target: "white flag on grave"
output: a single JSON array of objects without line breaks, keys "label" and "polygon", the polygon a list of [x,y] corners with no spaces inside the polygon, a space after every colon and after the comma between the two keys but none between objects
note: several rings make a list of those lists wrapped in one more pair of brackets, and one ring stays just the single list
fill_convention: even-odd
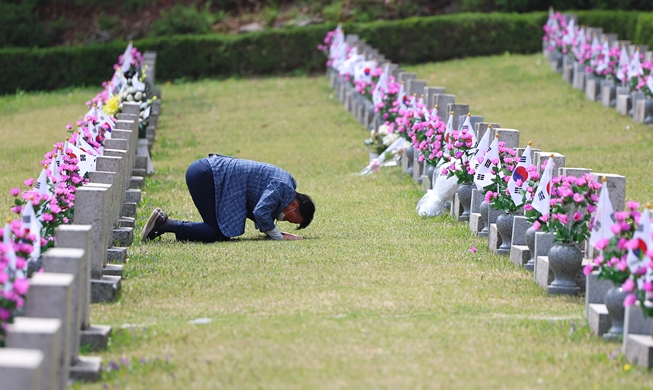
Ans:
[{"label": "white flag on grave", "polygon": [[132,59],[132,55],[131,52],[133,47],[132,42],[129,42],[129,43],[123,54],[122,59],[122,63],[121,70],[123,74],[127,73],[129,71],[131,64]]},{"label": "white flag on grave", "polygon": [[[13,248],[13,240],[11,234],[11,229],[9,223],[4,224],[3,239],[3,243],[6,247],[7,251],[4,255],[8,261],[8,265],[4,271],[11,276],[16,272],[16,256],[15,252]],[[11,282],[7,281],[4,285],[4,291],[7,292],[12,290],[13,286]]]},{"label": "white flag on grave", "polygon": [[[480,141],[472,158],[470,164],[474,169],[476,173],[482,161],[482,159],[488,150],[490,145],[490,140],[491,126],[488,127]],[[476,184],[478,191],[483,188]],[[481,159],[481,161],[478,160]]]},{"label": "white flag on grave", "polygon": [[424,121],[426,122],[430,122],[431,120],[431,116],[427,109],[426,110],[426,106],[422,106],[422,116],[424,117]]},{"label": "white flag on grave", "polygon": [[406,101],[407,95],[406,97],[404,82],[401,82],[401,85],[400,90],[397,97],[397,101],[399,102],[399,108],[406,110],[407,108]]},{"label": "white flag on grave", "polygon": [[636,241],[636,249],[629,249],[626,260],[630,271],[632,273],[636,272],[639,268],[647,266],[649,261],[651,260],[646,253],[649,248],[653,248],[651,237],[651,222],[650,209],[646,208],[641,215],[635,232],[631,241]]},{"label": "white flag on grave", "polygon": [[569,23],[567,27],[567,31],[566,33],[563,37],[563,42],[566,46],[571,45],[573,41],[575,36],[576,31],[575,33],[574,19],[572,18]]},{"label": "white flag on grave", "polygon": [[88,172],[96,170],[96,156],[86,152],[79,148],[69,143],[68,148],[69,152],[70,150],[69,156],[78,160],[77,165],[79,169],[78,175],[83,176]]},{"label": "white flag on grave", "polygon": [[388,76],[389,70],[389,65],[386,64],[383,72],[379,78],[375,87],[373,91],[372,98],[374,104],[376,105],[382,103],[383,98],[384,94],[388,89],[388,83],[387,85],[389,74]]},{"label": "white flag on grave", "polygon": [[[499,160],[499,147],[498,145],[499,139],[497,135],[492,143],[488,148],[482,161],[475,172],[474,181],[478,189],[480,189],[492,184],[492,180],[496,177],[496,172],[493,172],[493,160]],[[500,162],[496,166],[497,172],[500,168]]]},{"label": "white flag on grave", "polygon": [[580,60],[583,55],[584,51],[584,46],[586,43],[586,36],[585,29],[583,26],[579,31],[577,38],[576,45],[574,49],[574,53],[576,57],[577,60]]},{"label": "white flag on grave", "polygon": [[620,53],[619,61],[618,66],[616,72],[616,77],[621,81],[625,83],[630,61],[628,53],[626,49],[625,45],[622,45]]},{"label": "white flag on grave", "polygon": [[609,198],[609,194],[606,181],[603,182],[596,210],[593,217],[593,227],[590,235],[589,242],[592,247],[594,247],[600,239],[611,239],[614,235],[611,229],[611,225],[615,223],[615,219],[613,207]]},{"label": "white flag on grave", "polygon": [[376,61],[361,61],[354,64],[354,80],[363,82],[370,83],[372,79],[372,72],[376,66]]},{"label": "white flag on grave", "polygon": [[639,50],[636,50],[631,59],[628,69],[628,78],[629,80],[639,76],[643,74],[643,70],[641,66],[639,54]]},{"label": "white flag on grave", "polygon": [[139,80],[139,78],[140,74],[138,73],[131,78],[132,85],[136,90],[141,92],[145,91],[145,83]]},{"label": "white flag on grave", "polygon": [[27,231],[31,234],[35,236],[33,244],[33,250],[29,258],[32,260],[36,260],[40,255],[41,250],[40,243],[40,236],[41,224],[37,217],[36,217],[32,202],[28,200],[22,212],[21,218],[22,224],[22,228]]},{"label": "white flag on grave", "polygon": [[58,160],[61,153],[60,151],[57,151],[56,155],[54,156],[53,157],[48,168],[50,173],[50,177],[54,179],[58,179],[61,177],[59,169],[60,162]]},{"label": "white flag on grave", "polygon": [[527,167],[532,166],[531,155],[531,146],[529,141],[529,143],[519,160],[519,161],[512,173],[511,177],[507,185],[508,190],[515,205],[518,206],[522,205],[524,200],[521,191],[530,177]]},{"label": "white flag on grave", "polygon": [[597,61],[597,68],[596,66],[597,73],[600,73],[606,70],[608,66],[610,60],[609,49],[609,45],[607,40],[604,42],[602,50],[598,60]]},{"label": "white flag on grave", "polygon": [[646,85],[649,89],[650,92],[653,93],[653,78],[652,76],[653,74],[649,74],[647,77],[647,80]]},{"label": "white flag on grave", "polygon": [[452,135],[453,131],[453,118],[454,112],[452,111],[449,115],[444,134],[445,142],[449,143],[451,135]]},{"label": "white flag on grave", "polygon": [[552,185],[553,156],[551,156],[547,161],[538,186],[535,192],[532,204],[533,208],[538,211],[543,215],[549,214],[550,210],[551,189]]},{"label": "white flag on grave", "polygon": [[47,173],[47,169],[43,168],[40,174],[35,183],[34,187],[39,195],[45,194],[49,194],[50,193],[50,189],[48,184]]}]

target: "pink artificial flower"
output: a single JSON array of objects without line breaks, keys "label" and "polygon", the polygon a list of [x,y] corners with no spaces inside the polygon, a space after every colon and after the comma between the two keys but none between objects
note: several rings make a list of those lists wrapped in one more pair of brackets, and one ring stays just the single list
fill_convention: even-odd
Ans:
[{"label": "pink artificial flower", "polygon": [[25,295],[29,287],[29,280],[26,278],[19,278],[14,281],[14,290],[17,294],[21,295]]},{"label": "pink artificial flower", "polygon": [[582,215],[580,212],[575,212],[573,215],[573,219],[574,221],[578,221],[582,219],[583,216]]},{"label": "pink artificial flower", "polygon": [[625,299],[623,305],[624,307],[628,307],[633,306],[636,300],[636,295],[634,294],[629,294]]},{"label": "pink artificial flower", "polygon": [[536,232],[537,231],[541,228],[541,225],[537,220],[533,222],[533,228]]},{"label": "pink artificial flower", "polygon": [[607,246],[609,242],[609,240],[605,238],[602,238],[595,244],[595,248],[599,250],[604,250]]},{"label": "pink artificial flower", "polygon": [[588,264],[584,267],[583,272],[585,275],[589,275],[593,272],[594,268],[593,264],[589,263],[591,264]]},{"label": "pink artificial flower", "polygon": [[19,195],[21,191],[20,188],[13,188],[10,190],[10,194],[15,197]]},{"label": "pink artificial flower", "polygon": [[29,178],[25,180],[24,183],[25,186],[30,187],[33,185],[34,181],[34,179],[33,178]]},{"label": "pink artificial flower", "polygon": [[634,290],[635,286],[635,284],[633,280],[629,278],[622,284],[622,289],[626,292],[630,292]]},{"label": "pink artificial flower", "polygon": [[573,195],[573,199],[576,203],[580,203],[584,201],[586,199],[583,196],[583,195],[577,193]]},{"label": "pink artificial flower", "polygon": [[474,253],[478,250],[476,248],[475,246],[471,246],[471,249],[470,247],[469,252]]}]

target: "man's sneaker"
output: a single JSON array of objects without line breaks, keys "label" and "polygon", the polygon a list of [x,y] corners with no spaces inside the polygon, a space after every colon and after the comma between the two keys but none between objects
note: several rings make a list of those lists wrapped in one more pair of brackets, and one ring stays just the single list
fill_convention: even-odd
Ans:
[{"label": "man's sneaker", "polygon": [[152,240],[160,235],[159,231],[161,226],[168,218],[166,214],[159,208],[155,208],[152,212],[142,232],[141,237],[141,241],[145,242],[151,240]]}]

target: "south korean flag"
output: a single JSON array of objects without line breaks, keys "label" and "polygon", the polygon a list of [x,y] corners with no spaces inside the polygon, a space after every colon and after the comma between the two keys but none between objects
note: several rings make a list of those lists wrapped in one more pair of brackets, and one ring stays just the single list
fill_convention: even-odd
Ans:
[{"label": "south korean flag", "polygon": [[[481,164],[478,167],[475,174],[474,181],[478,188],[483,188],[492,184],[493,179],[496,177],[496,172],[493,172],[493,160],[499,160],[499,145],[498,147],[499,137],[497,135],[488,149]],[[496,171],[500,170],[500,161],[496,166]]]}]

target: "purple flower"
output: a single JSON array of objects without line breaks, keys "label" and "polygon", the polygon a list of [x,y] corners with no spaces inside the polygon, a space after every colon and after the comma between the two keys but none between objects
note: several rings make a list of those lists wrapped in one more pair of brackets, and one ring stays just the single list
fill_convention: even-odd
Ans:
[{"label": "purple flower", "polygon": [[634,294],[629,294],[625,299],[623,305],[625,307],[633,306],[636,300],[636,295]]}]

